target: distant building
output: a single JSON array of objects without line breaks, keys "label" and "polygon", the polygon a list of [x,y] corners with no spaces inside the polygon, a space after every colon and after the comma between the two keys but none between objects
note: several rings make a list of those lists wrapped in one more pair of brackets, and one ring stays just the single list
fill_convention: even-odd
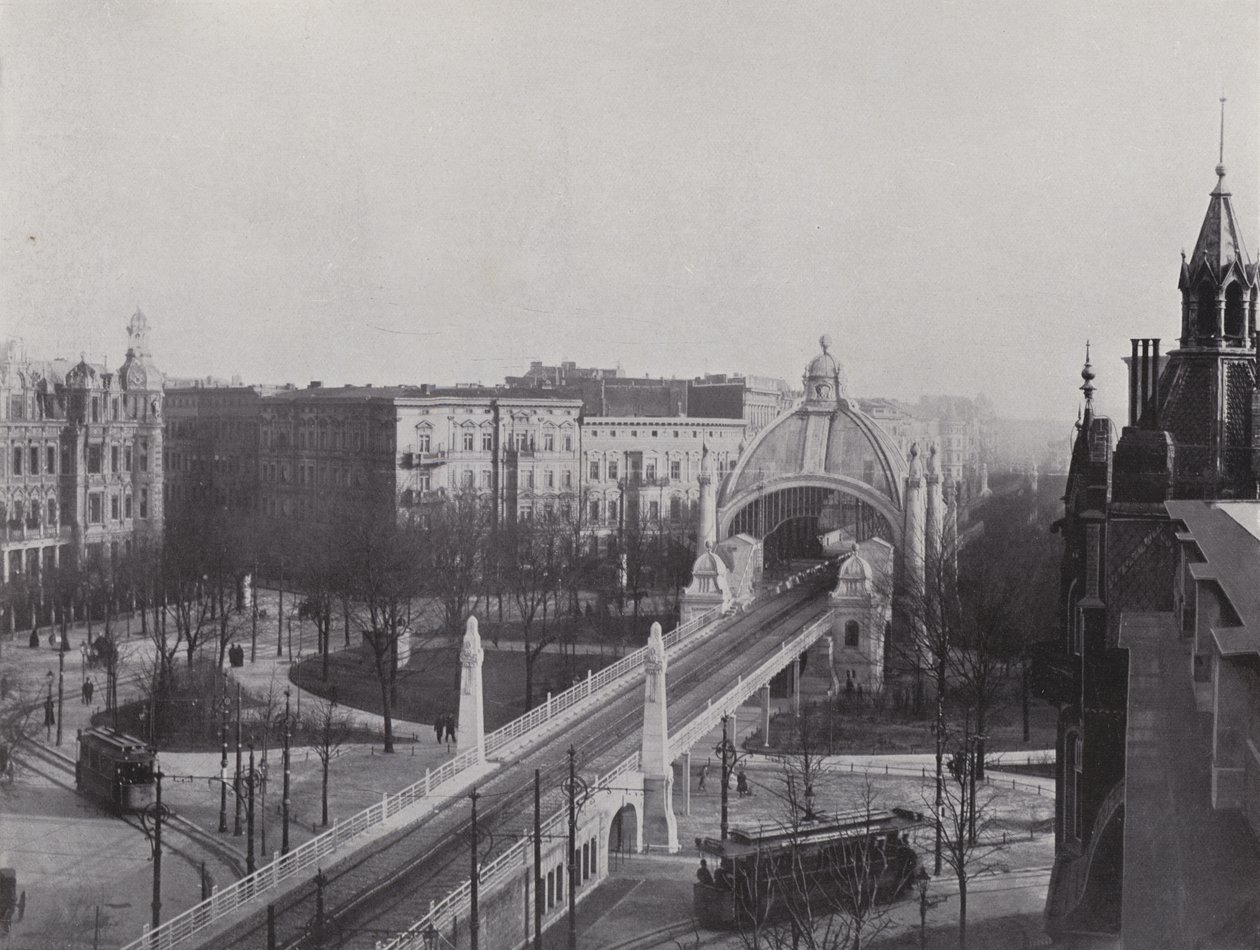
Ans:
[{"label": "distant building", "polygon": [[280,390],[276,387],[231,385],[219,380],[207,380],[191,386],[172,387],[169,382],[165,390],[166,419],[164,432],[165,492],[168,520],[191,508],[211,506],[228,511],[250,513],[257,508],[259,482],[259,440],[260,400]]},{"label": "distant building", "polygon": [[260,490],[262,515],[275,519],[328,521],[338,509],[361,503],[417,509],[467,491],[493,500],[495,511],[504,518],[529,518],[559,511],[578,490],[580,447],[580,402],[555,393],[478,387],[439,388],[424,386],[326,388],[315,384],[304,390],[281,391],[260,400]]},{"label": "distant building", "polygon": [[15,340],[0,347],[0,443],[0,581],[39,583],[42,571],[66,563],[107,564],[130,551],[136,541],[160,534],[163,516],[163,380],[148,350],[148,320],[137,310],[128,324],[129,343],[124,362],[115,373],[81,359],[76,365],[65,359],[33,360],[21,353]]},{"label": "distant building", "polygon": [[749,439],[781,414],[791,408],[795,395],[784,381],[778,378],[746,375],[709,374],[691,381],[689,385],[688,406],[690,415],[712,418],[742,418],[747,424],[746,434]]},{"label": "distant building", "polygon": [[981,494],[982,468],[994,451],[994,418],[986,400],[949,396],[927,396],[912,404],[885,398],[860,399],[860,407],[886,431],[903,454],[908,454],[911,444],[937,445],[942,476],[945,482],[962,485],[965,499]]},{"label": "distant building", "polygon": [[583,490],[588,522],[602,533],[624,529],[625,522],[644,522],[680,531],[691,530],[697,513],[701,456],[706,447],[718,480],[733,468],[746,439],[746,423],[741,419],[708,419],[677,417],[589,417],[583,420],[582,458]]}]

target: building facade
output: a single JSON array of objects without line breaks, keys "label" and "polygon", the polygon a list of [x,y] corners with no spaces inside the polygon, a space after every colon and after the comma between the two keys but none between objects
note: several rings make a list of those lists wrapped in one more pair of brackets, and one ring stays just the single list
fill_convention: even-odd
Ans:
[{"label": "building facade", "polygon": [[129,343],[124,364],[115,373],[81,359],[76,365],[64,360],[37,361],[25,357],[14,340],[0,350],[0,439],[5,447],[0,465],[0,581],[38,587],[43,571],[65,563],[107,563],[126,553],[140,539],[160,535],[164,510],[163,483],[163,376],[153,363],[148,346],[148,320],[138,310],[128,324]]},{"label": "building facade", "polygon": [[582,447],[582,486],[588,521],[600,534],[625,529],[626,524],[644,523],[679,531],[691,530],[698,515],[702,454],[707,450],[717,480],[733,469],[747,435],[744,420],[677,417],[590,417],[583,420]]},{"label": "building facade", "polygon": [[[1160,617],[1174,618],[1179,536],[1168,510],[1179,499],[1254,498],[1260,469],[1260,444],[1255,425],[1260,418],[1255,361],[1256,265],[1248,258],[1225,185],[1225,167],[1217,166],[1218,181],[1192,254],[1181,261],[1181,334],[1178,347],[1162,358],[1158,339],[1132,341],[1128,421],[1117,442],[1111,421],[1093,412],[1094,373],[1088,357],[1083,371],[1085,403],[1072,451],[1063,516],[1055,525],[1065,541],[1061,572],[1062,624],[1057,640],[1038,646],[1032,671],[1035,688],[1058,707],[1056,802],[1056,858],[1047,900],[1046,923],[1051,934],[1122,933],[1128,945],[1155,946],[1143,936],[1161,909],[1142,904],[1152,857],[1146,841],[1130,850],[1131,843],[1158,833],[1168,796],[1152,778],[1146,757],[1156,737],[1150,727],[1190,685],[1209,682],[1215,660],[1207,637],[1191,648],[1187,619],[1172,619],[1161,635]],[[1194,721],[1193,707],[1173,723]]]}]

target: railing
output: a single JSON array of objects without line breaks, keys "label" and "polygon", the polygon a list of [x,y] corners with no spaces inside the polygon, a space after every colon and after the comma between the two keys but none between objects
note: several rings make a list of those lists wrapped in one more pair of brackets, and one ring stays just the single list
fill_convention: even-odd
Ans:
[{"label": "railing", "polygon": [[822,636],[831,627],[833,611],[827,610],[823,615],[790,640],[781,642],[780,649],[749,674],[739,678],[738,682],[720,697],[711,701],[706,709],[669,740],[669,761],[675,759],[689,749],[720,722],[723,716],[739,706],[744,700],[769,683],[776,674]]},{"label": "railing", "polygon": [[[595,692],[623,677],[642,668],[646,655],[646,647],[642,647],[596,673],[588,673],[587,678],[555,697],[548,694],[546,702],[487,736],[485,742],[486,756],[494,754],[509,742],[525,734],[587,698]],[[676,628],[663,638],[667,650],[679,644],[686,638],[718,618],[721,610],[715,607]]]},{"label": "railing", "polygon": [[[466,881],[439,902],[431,902],[428,913],[393,940],[379,945],[381,950],[426,950],[424,932],[431,927],[439,929],[450,923],[457,914],[466,914],[471,904],[470,883]],[[519,869],[531,866],[532,836],[523,835],[521,839],[501,855],[479,869],[478,879],[480,888],[487,889]],[[639,769],[640,753],[636,752],[598,779],[595,792],[610,791],[609,786],[622,775]],[[567,811],[562,809],[542,823],[540,833],[544,840],[556,833],[567,821]]]},{"label": "railing", "polygon": [[[300,873],[315,870],[328,855],[348,841],[375,828],[478,762],[477,749],[468,749],[434,770],[426,770],[424,778],[362,811],[265,866],[127,945],[123,950],[157,950],[176,946],[261,894]],[[588,674],[586,679],[487,736],[485,746],[487,756],[565,711],[621,677],[642,668],[647,648],[642,648],[596,674]],[[667,648],[673,647],[719,617],[716,607],[673,630],[664,638]]]}]

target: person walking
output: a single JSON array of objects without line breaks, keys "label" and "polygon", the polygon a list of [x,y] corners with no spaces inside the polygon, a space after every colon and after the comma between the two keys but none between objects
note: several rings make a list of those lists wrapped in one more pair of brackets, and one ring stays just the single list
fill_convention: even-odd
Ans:
[{"label": "person walking", "polygon": [[447,740],[453,742],[457,742],[457,737],[456,718],[454,714],[448,713],[446,718]]},{"label": "person walking", "polygon": [[94,693],[94,681],[89,678],[85,685],[86,702],[89,706],[92,702]]},{"label": "person walking", "polygon": [[440,745],[444,739],[445,725],[445,715],[437,715],[434,720],[433,727],[435,735],[435,741]]},{"label": "person walking", "polygon": [[697,787],[698,792],[705,792],[707,775],[709,770],[709,763],[706,761],[701,767],[699,771]]},{"label": "person walking", "polygon": [[81,704],[86,705],[88,704],[88,693],[87,686],[88,682],[85,677],[81,685]]}]

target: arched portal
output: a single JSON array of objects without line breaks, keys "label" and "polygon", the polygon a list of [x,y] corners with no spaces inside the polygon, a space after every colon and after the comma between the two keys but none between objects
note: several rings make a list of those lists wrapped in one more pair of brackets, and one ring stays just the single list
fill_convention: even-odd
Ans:
[{"label": "arched portal", "polygon": [[874,505],[846,491],[819,484],[798,484],[776,490],[755,493],[727,519],[724,535],[746,534],[763,539],[767,565],[797,558],[823,557],[820,535],[841,529],[847,537],[858,543],[876,536],[894,544],[898,537],[887,515]]},{"label": "arched portal", "polygon": [[609,839],[607,845],[610,867],[614,865],[626,856],[636,853],[639,849],[641,840],[640,835],[638,810],[634,803],[626,803],[617,811],[609,825]]}]

